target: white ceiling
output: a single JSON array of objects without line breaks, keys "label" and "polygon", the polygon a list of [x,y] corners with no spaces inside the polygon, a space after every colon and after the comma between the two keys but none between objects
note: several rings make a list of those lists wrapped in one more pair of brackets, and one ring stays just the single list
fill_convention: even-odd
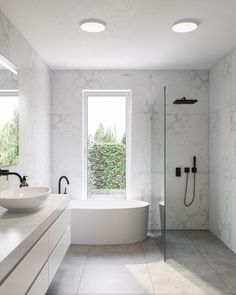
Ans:
[{"label": "white ceiling", "polygon": [[[0,8],[42,57],[51,68],[58,69],[208,69],[236,45],[236,0],[0,0]],[[177,34],[171,31],[171,25],[176,21],[184,18],[193,18],[198,20],[202,23],[197,31],[187,34]],[[80,31],[79,22],[86,18],[99,18],[107,22],[107,30],[98,34],[91,34]]]}]

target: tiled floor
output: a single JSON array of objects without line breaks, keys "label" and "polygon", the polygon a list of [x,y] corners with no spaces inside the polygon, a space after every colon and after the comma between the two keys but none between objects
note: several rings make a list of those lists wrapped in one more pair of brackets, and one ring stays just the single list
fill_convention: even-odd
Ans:
[{"label": "tiled floor", "polygon": [[206,231],[188,231],[174,232],[167,233],[167,254],[168,258],[167,263],[163,263],[163,258],[160,249],[161,240],[157,233],[157,239],[150,238],[144,242],[132,245],[110,246],[85,246],[71,245],[64,260],[53,281],[46,295],[108,294],[159,294],[227,294],[236,294],[236,256],[232,252],[210,233]]}]

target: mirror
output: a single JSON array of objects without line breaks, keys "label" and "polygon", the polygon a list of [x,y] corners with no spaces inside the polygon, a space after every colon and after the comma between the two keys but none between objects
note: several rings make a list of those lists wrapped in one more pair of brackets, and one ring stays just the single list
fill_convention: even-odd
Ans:
[{"label": "mirror", "polygon": [[18,83],[17,68],[10,62],[2,56],[0,54],[0,166],[9,166],[18,164],[19,158],[19,96]]}]

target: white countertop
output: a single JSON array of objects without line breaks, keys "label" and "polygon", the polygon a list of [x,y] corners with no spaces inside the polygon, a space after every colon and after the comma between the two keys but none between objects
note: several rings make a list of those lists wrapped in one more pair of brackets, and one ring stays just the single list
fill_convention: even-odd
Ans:
[{"label": "white countertop", "polygon": [[23,257],[39,238],[50,226],[53,222],[67,206],[69,200],[68,195],[51,194],[40,209],[34,212],[22,213],[9,212],[0,206],[0,282],[17,262]]}]

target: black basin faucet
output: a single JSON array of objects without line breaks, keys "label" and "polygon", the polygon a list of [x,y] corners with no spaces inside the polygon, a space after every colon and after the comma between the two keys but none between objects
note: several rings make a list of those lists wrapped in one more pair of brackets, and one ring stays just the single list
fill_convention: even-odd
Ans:
[{"label": "black basin faucet", "polygon": [[[68,186],[70,184],[68,178],[65,176],[61,176],[58,183],[58,193],[61,194],[61,183],[62,179],[65,179],[67,183]],[[67,192],[65,187],[65,189],[64,194],[68,193]]]},{"label": "black basin faucet", "polygon": [[19,174],[16,172],[11,172],[8,170],[6,170],[0,169],[0,176],[5,176],[14,175],[18,177],[20,181],[20,185],[18,186],[23,187],[29,186],[26,180],[26,177],[28,176],[23,176],[23,177]]}]

